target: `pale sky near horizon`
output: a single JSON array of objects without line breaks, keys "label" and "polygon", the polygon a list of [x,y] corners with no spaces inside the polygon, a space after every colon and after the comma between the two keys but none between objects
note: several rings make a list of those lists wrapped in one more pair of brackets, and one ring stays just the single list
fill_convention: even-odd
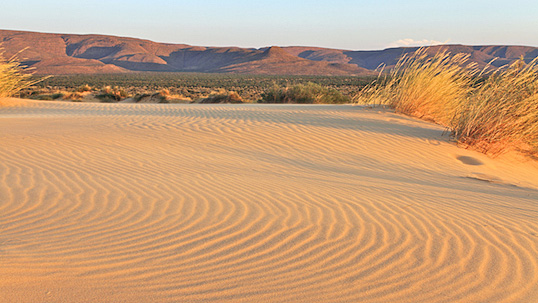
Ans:
[{"label": "pale sky near horizon", "polygon": [[189,1],[157,0],[148,1],[104,0],[85,1],[47,0],[2,0],[0,7],[0,29],[22,30],[59,33],[116,35],[147,39],[158,42],[179,43],[204,46],[218,46],[261,47],[275,45],[283,46],[302,45],[357,50],[382,49],[387,47],[411,45],[424,45],[442,43],[480,45],[500,44],[538,46],[538,0],[532,0],[444,0],[440,1],[428,0],[379,0],[375,1],[357,0],[308,1],[280,0],[263,1],[245,0],[230,0],[226,1],[208,0]]}]

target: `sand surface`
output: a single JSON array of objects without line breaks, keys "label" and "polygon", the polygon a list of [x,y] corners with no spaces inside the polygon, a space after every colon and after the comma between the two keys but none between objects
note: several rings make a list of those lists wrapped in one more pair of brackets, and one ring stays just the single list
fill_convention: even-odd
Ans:
[{"label": "sand surface", "polygon": [[0,302],[530,302],[538,302],[538,165],[509,158],[494,159],[453,145],[441,127],[381,110],[344,106],[91,104],[3,100],[0,110]]}]

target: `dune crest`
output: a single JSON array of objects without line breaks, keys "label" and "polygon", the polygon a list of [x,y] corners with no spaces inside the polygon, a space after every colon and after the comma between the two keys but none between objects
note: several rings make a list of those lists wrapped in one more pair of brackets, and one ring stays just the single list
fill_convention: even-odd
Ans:
[{"label": "dune crest", "polygon": [[[350,106],[101,104],[21,101],[27,105],[0,107],[0,198],[0,302],[388,302],[535,302],[538,297],[538,169],[534,163],[517,163],[488,157],[452,145],[440,127],[387,112]],[[504,182],[483,182],[480,178],[498,178]]]}]

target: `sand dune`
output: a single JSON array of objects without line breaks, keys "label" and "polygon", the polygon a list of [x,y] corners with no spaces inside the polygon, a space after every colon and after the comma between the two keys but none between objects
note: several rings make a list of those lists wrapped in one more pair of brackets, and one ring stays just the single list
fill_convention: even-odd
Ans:
[{"label": "sand dune", "polygon": [[452,145],[440,127],[384,111],[346,106],[88,104],[3,100],[0,119],[0,302],[538,302],[538,167],[535,162],[517,162],[511,158],[493,159]]}]

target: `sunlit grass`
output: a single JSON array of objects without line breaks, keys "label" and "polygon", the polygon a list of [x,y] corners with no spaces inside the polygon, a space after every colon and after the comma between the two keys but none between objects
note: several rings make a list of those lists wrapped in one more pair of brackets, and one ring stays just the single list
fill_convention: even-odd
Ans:
[{"label": "sunlit grass", "polygon": [[530,63],[526,64],[521,60],[508,67],[499,70],[487,78],[485,82],[470,92],[470,97],[464,108],[452,127],[456,138],[459,142],[484,152],[495,154],[511,148],[515,148],[538,155],[538,79],[537,58]]},{"label": "sunlit grass", "polygon": [[21,90],[26,88],[42,80],[41,79],[35,80],[30,79],[31,75],[24,72],[24,66],[18,61],[16,55],[6,60],[3,52],[0,52],[0,98],[10,97],[13,96]]},{"label": "sunlit grass", "polygon": [[468,55],[462,54],[451,55],[442,51],[432,56],[428,56],[428,49],[421,49],[408,56],[404,56],[388,74],[381,73],[379,78],[373,83],[367,86],[354,98],[357,103],[389,106],[399,112],[438,123],[445,126],[451,130],[455,138],[461,145],[494,155],[513,149],[523,150],[534,154],[538,153],[538,77],[536,59],[527,65],[521,60],[508,67],[501,68],[486,77],[485,81],[478,82],[482,75],[475,65],[467,64]]},{"label": "sunlit grass", "polygon": [[460,54],[452,56],[446,52],[440,52],[433,56],[428,56],[427,49],[423,48],[410,55],[402,57],[391,71],[387,74],[381,74],[377,81],[364,88],[355,99],[357,103],[384,105],[394,108],[396,111],[427,120],[431,120],[449,127],[466,101],[468,89],[472,84],[476,68],[472,65],[466,65],[468,55]]}]

